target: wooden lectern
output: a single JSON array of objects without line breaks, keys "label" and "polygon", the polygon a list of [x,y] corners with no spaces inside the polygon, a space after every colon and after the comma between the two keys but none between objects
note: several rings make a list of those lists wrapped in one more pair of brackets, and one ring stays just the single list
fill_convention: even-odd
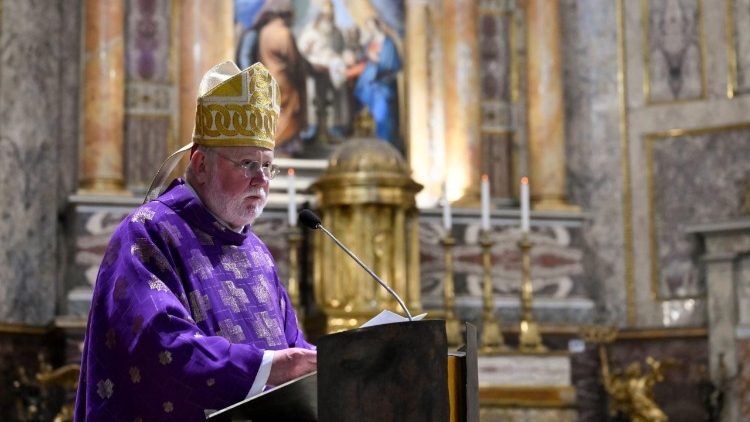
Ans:
[{"label": "wooden lectern", "polygon": [[388,324],[356,329],[324,336],[318,342],[318,371],[211,414],[207,419],[222,421],[249,420],[254,421],[355,421],[360,422],[379,421],[478,421],[478,393],[476,343],[476,329],[468,323],[466,327],[467,344],[464,351],[448,356],[444,320],[429,320]]}]

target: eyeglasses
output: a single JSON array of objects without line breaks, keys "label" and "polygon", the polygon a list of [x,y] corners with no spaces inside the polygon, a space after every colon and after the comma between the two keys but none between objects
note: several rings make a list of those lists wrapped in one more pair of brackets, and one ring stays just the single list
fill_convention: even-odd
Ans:
[{"label": "eyeglasses", "polygon": [[275,178],[275,176],[279,174],[280,168],[276,165],[268,162],[264,163],[259,162],[259,161],[243,160],[243,162],[238,162],[226,156],[215,151],[211,151],[211,152],[232,163],[237,167],[242,169],[246,178],[251,179],[258,173],[259,169],[267,180],[271,180]]}]

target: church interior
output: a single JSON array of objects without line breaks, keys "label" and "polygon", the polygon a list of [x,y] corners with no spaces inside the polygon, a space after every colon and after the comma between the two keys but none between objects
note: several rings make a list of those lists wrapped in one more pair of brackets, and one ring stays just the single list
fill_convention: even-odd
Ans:
[{"label": "church interior", "polygon": [[[297,213],[306,207],[321,217],[322,223],[403,298],[411,313],[446,321],[447,344],[454,351],[464,343],[467,323],[477,329],[480,421],[750,421],[750,0],[0,0],[0,379],[0,420],[70,420],[92,292],[108,240],[121,220],[142,203],[151,179],[167,156],[191,140],[200,78],[213,65],[231,59],[242,69],[260,60],[279,82],[282,98],[274,161],[282,171],[272,182],[269,203],[252,228],[269,248],[307,336],[313,343],[327,334],[354,329],[384,309],[402,313],[398,303],[324,234],[300,224]],[[276,44],[264,43],[264,31],[275,31]]]}]

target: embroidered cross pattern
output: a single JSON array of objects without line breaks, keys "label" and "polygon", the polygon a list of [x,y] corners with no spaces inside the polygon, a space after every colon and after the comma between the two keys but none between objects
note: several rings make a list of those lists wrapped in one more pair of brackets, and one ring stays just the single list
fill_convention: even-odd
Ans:
[{"label": "embroidered cross pattern", "polygon": [[236,287],[232,281],[224,281],[224,288],[219,291],[220,296],[223,304],[231,308],[234,313],[237,313],[245,309],[244,305],[250,303],[246,293],[243,289]]},{"label": "embroidered cross pattern", "polygon": [[169,266],[169,265],[166,259],[159,250],[146,239],[140,238],[135,240],[134,244],[131,247],[131,254],[137,257],[141,262],[145,263],[154,262],[160,270],[165,271]]},{"label": "embroidered cross pattern", "polygon": [[264,339],[269,346],[276,346],[282,344],[280,327],[277,321],[273,318],[269,316],[267,310],[256,314],[257,318],[253,322],[253,327],[257,336]]},{"label": "embroidered cross pattern", "polygon": [[212,271],[212,267],[209,259],[199,251],[195,249],[191,250],[191,256],[188,260],[188,264],[190,265],[191,271],[192,274],[196,274],[200,279],[205,280],[211,277]]},{"label": "embroidered cross pattern", "polygon": [[131,222],[135,222],[144,223],[152,219],[155,214],[154,210],[140,208],[134,213],[131,218]]},{"label": "embroidered cross pattern", "polygon": [[175,247],[179,247],[181,244],[180,240],[181,240],[183,236],[181,231],[174,225],[168,221],[164,221],[161,225],[162,229],[161,232],[162,236],[168,238]]},{"label": "embroidered cross pattern", "polygon": [[100,380],[97,384],[97,394],[103,399],[107,399],[112,396],[113,392],[114,383],[109,379],[104,380]]},{"label": "embroidered cross pattern", "polygon": [[148,282],[150,289],[158,291],[168,292],[169,290],[165,283],[156,277],[152,275],[151,274],[151,278]]},{"label": "embroidered cross pattern", "polygon": [[224,254],[221,258],[221,262],[224,269],[233,273],[234,277],[237,279],[246,278],[248,275],[247,269],[251,267],[246,255],[238,249],[225,247],[224,250]]},{"label": "embroidered cross pattern", "polygon": [[202,295],[200,291],[196,290],[191,292],[190,293],[190,307],[192,311],[194,320],[197,322],[203,322],[206,318],[206,311],[211,309],[211,305],[208,299],[208,295]]},{"label": "embroidered cross pattern", "polygon": [[262,304],[268,304],[270,295],[265,278],[261,273],[257,278],[257,282],[252,283],[250,287],[254,295],[258,301]]},{"label": "embroidered cross pattern", "polygon": [[228,319],[219,322],[220,329],[217,334],[225,338],[232,343],[239,343],[245,340],[245,336],[242,328],[238,325],[233,324],[232,320]]}]

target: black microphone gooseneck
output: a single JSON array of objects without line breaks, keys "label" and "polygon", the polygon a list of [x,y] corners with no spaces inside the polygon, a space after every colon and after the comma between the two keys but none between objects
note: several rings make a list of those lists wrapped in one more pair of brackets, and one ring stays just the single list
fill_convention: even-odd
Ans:
[{"label": "black microphone gooseneck", "polygon": [[396,299],[410,321],[412,321],[412,316],[404,303],[397,293],[392,289],[383,281],[353,253],[345,246],[323,226],[318,216],[308,209],[303,209],[299,214],[299,221],[301,222],[307,227],[311,229],[320,229],[327,235],[343,250],[369,274],[385,289]]}]

